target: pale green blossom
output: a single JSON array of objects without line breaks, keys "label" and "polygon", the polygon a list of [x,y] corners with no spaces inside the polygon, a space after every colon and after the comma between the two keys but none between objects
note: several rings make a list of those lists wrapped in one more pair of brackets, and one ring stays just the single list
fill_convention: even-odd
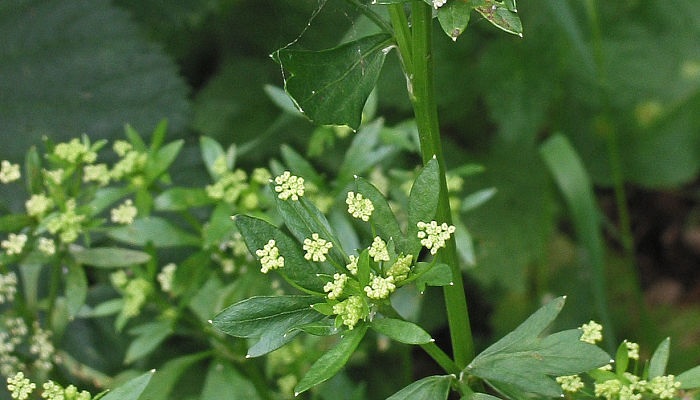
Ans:
[{"label": "pale green blossom", "polygon": [[263,249],[256,250],[256,255],[260,258],[261,266],[261,272],[266,273],[272,269],[276,269],[284,267],[284,258],[279,254],[279,250],[276,246],[275,240],[271,239],[264,245]]},{"label": "pale green blossom", "polygon": [[18,180],[21,176],[20,172],[20,168],[18,164],[13,164],[6,160],[3,160],[0,164],[1,165],[0,170],[0,182],[6,184]]},{"label": "pale green blossom", "polygon": [[326,255],[333,246],[333,244],[320,237],[317,233],[313,233],[311,239],[307,238],[304,241],[303,248],[306,252],[304,257],[308,260],[312,260],[316,262],[324,262],[326,259]]},{"label": "pale green blossom", "polygon": [[348,211],[354,218],[358,218],[366,222],[368,221],[374,209],[374,207],[370,199],[364,197],[359,193],[355,194],[355,193],[351,191],[347,193],[346,203],[348,206]]},{"label": "pale green blossom", "polygon": [[281,175],[276,177],[275,180],[276,185],[274,189],[278,193],[278,198],[285,201],[291,197],[292,201],[296,201],[304,195],[304,178],[293,175],[288,171],[286,171]]},{"label": "pale green blossom", "polygon": [[324,292],[328,292],[328,299],[337,299],[342,293],[345,285],[348,279],[347,275],[343,274],[335,273],[334,276],[334,281],[326,283],[323,288]]},{"label": "pale green blossom", "polygon": [[53,240],[49,238],[41,237],[38,241],[38,249],[43,253],[49,256],[54,255],[56,249],[54,240]]},{"label": "pale green blossom", "polygon": [[632,342],[625,341],[626,346],[628,351],[628,358],[638,360],[639,358],[639,344]]},{"label": "pale green blossom", "polygon": [[40,369],[46,371],[50,370],[52,367],[51,359],[55,352],[55,348],[50,339],[51,335],[50,331],[40,328],[36,322],[34,328],[34,333],[30,339],[30,343],[29,352],[38,358],[35,362],[35,366]]},{"label": "pale green blossom", "polygon": [[376,236],[373,241],[372,245],[370,247],[368,252],[375,262],[384,261],[388,261],[390,260],[386,243],[378,236]]},{"label": "pale green blossom", "polygon": [[388,297],[396,288],[393,276],[385,278],[371,274],[370,277],[369,285],[364,287],[364,290],[368,297],[372,299],[384,299]]},{"label": "pale green blossom", "polygon": [[120,157],[124,157],[127,153],[128,152],[132,150],[133,146],[129,142],[121,140],[116,140],[113,144],[113,149],[116,154]]},{"label": "pale green blossom", "polygon": [[350,259],[350,263],[346,265],[346,269],[353,275],[357,275],[359,258],[353,255],[350,255],[349,258]]},{"label": "pale green blossom", "polygon": [[248,186],[246,182],[247,176],[244,170],[239,169],[232,172],[226,172],[221,176],[217,182],[212,185],[207,185],[205,188],[208,196],[217,200],[222,200],[228,203],[233,203],[237,200],[239,196]]},{"label": "pale green blossom", "polygon": [[91,163],[95,161],[97,157],[97,154],[91,150],[89,146],[78,139],[74,138],[70,142],[57,144],[54,149],[53,154],[59,158],[70,163],[75,163],[80,162]]},{"label": "pale green blossom", "polygon": [[261,184],[265,184],[271,179],[271,175],[269,171],[265,168],[255,168],[252,173],[251,176],[251,180],[256,183]]},{"label": "pale green blossom", "polygon": [[682,383],[674,381],[674,375],[667,375],[665,376],[658,376],[654,378],[649,381],[647,386],[647,390],[656,395],[661,399],[671,399],[675,396],[677,391],[680,387]]},{"label": "pale green blossom", "polygon": [[443,6],[447,1],[448,0],[433,0],[433,5],[435,9],[437,9]]},{"label": "pale green blossom", "polygon": [[124,292],[124,305],[122,311],[123,318],[130,318],[139,315],[141,307],[145,302],[147,297],[151,290],[151,284],[143,279],[140,278],[131,280],[127,283],[123,290]]},{"label": "pale green blossom", "polygon": [[0,304],[13,301],[17,290],[17,275],[13,272],[9,272],[6,274],[0,274]]},{"label": "pale green blossom", "polygon": [[362,319],[366,318],[367,314],[366,306],[361,296],[350,296],[349,298],[333,306],[333,312],[338,315],[339,315],[343,322],[348,328],[350,330],[354,329],[355,325]]},{"label": "pale green blossom", "polygon": [[578,375],[572,375],[568,376],[564,376],[556,377],[556,382],[561,386],[563,391],[574,393],[585,386],[581,379]]},{"label": "pale green blossom", "polygon": [[165,265],[161,271],[157,276],[157,279],[160,285],[163,292],[169,293],[172,289],[172,285],[175,274],[177,267],[175,263],[170,263]]},{"label": "pale green blossom", "polygon": [[9,233],[7,240],[3,240],[0,245],[5,251],[8,256],[16,255],[21,253],[25,244],[27,240],[27,236],[24,234],[19,234]]},{"label": "pale green blossom", "polygon": [[7,388],[11,395],[12,399],[23,400],[27,399],[34,389],[36,389],[36,384],[32,383],[29,379],[25,377],[23,372],[18,372],[12,377],[7,377]]},{"label": "pale green blossom", "polygon": [[25,207],[29,216],[37,217],[41,217],[42,215],[53,207],[53,200],[42,193],[43,194],[35,194],[30,197],[25,203]]},{"label": "pale green blossom", "polygon": [[137,208],[133,204],[132,200],[128,199],[125,202],[116,208],[111,210],[111,221],[115,223],[124,224],[132,224],[137,214]]},{"label": "pale green blossom", "polygon": [[410,267],[412,263],[413,257],[412,255],[402,256],[398,257],[397,261],[386,271],[386,275],[394,277],[394,282],[398,283],[399,282],[407,278],[410,272]]},{"label": "pale green blossom", "polygon": [[607,400],[611,400],[615,398],[619,393],[622,388],[622,385],[620,381],[615,379],[611,379],[606,381],[602,383],[595,383],[594,388],[594,392],[595,396],[603,397]]},{"label": "pale green blossom", "polygon": [[54,170],[43,170],[45,177],[51,182],[57,185],[61,184],[63,180],[64,176],[64,170],[61,168]]},{"label": "pale green blossom", "polygon": [[431,250],[431,254],[435,255],[439,249],[445,247],[446,241],[450,239],[452,233],[454,233],[456,229],[454,226],[443,223],[439,225],[436,221],[432,220],[429,224],[421,221],[417,223],[418,231],[417,236],[420,240],[420,243],[428,249]]},{"label": "pale green blossom", "polygon": [[641,400],[642,398],[642,394],[640,393],[635,393],[634,389],[630,386],[624,386],[620,389],[619,396],[619,400]]},{"label": "pale green blossom", "polygon": [[83,182],[97,182],[100,186],[104,186],[108,184],[110,180],[110,173],[106,164],[97,164],[93,165],[88,165],[84,166],[83,171]]},{"label": "pale green blossom", "polygon": [[115,164],[110,172],[110,177],[115,180],[119,180],[128,175],[141,170],[145,166],[147,159],[147,154],[133,150],[128,152]]},{"label": "pale green blossom", "polygon": [[582,330],[582,334],[580,340],[587,343],[594,344],[602,340],[602,331],[603,327],[599,324],[592,320],[588,323],[583,325],[578,329]]},{"label": "pale green blossom", "polygon": [[64,212],[55,217],[50,219],[46,222],[47,230],[52,234],[60,233],[59,238],[65,243],[70,243],[76,240],[79,233],[82,232],[82,228],[81,224],[85,217],[85,216],[76,213],[76,204],[75,199],[69,199],[66,203]]},{"label": "pale green blossom", "polygon": [[224,173],[228,171],[226,156],[222,154],[213,162],[212,166],[212,170],[215,174],[219,175],[223,175]]}]

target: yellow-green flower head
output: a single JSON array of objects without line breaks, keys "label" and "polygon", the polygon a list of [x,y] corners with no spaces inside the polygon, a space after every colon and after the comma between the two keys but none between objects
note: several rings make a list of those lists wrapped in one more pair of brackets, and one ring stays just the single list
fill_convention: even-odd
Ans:
[{"label": "yellow-green flower head", "polygon": [[374,207],[370,199],[365,198],[359,193],[355,194],[355,193],[351,191],[347,193],[346,203],[348,206],[348,211],[354,218],[358,218],[366,222],[368,221],[374,209]]},{"label": "yellow-green flower head", "polygon": [[104,186],[108,184],[110,180],[110,174],[106,164],[97,164],[93,165],[88,165],[84,166],[83,171],[83,182],[97,182],[100,186]]},{"label": "yellow-green flower head", "polygon": [[460,191],[463,187],[464,179],[458,175],[450,174],[446,176],[446,183],[448,190],[448,192],[452,193]]},{"label": "yellow-green flower head", "polygon": [[384,261],[388,261],[390,260],[388,252],[386,243],[378,236],[376,236],[373,241],[372,245],[370,247],[368,252],[375,262]]},{"label": "yellow-green flower head", "polygon": [[261,272],[266,274],[270,269],[276,269],[284,267],[284,258],[280,255],[279,250],[276,246],[276,241],[271,238],[265,246],[261,249],[256,250],[256,255],[260,258],[261,266]]},{"label": "yellow-green flower head", "polygon": [[371,274],[370,279],[369,285],[364,287],[364,290],[368,297],[372,299],[384,299],[388,297],[396,288],[393,276],[389,276],[388,278],[385,278]]},{"label": "yellow-green flower head", "polygon": [[128,282],[124,288],[124,305],[122,311],[122,315],[127,318],[130,318],[139,315],[141,306],[145,303],[147,296],[151,290],[151,284],[147,281],[138,277]]},{"label": "yellow-green flower head", "polygon": [[304,241],[303,248],[306,252],[305,259],[309,260],[313,260],[315,262],[324,262],[326,259],[326,255],[333,246],[331,242],[329,242],[324,239],[320,238],[317,233],[313,233],[311,239],[307,238]]},{"label": "yellow-green flower head", "polygon": [[603,327],[599,324],[592,320],[588,323],[583,325],[578,329],[582,330],[582,334],[580,340],[587,343],[594,344],[602,340],[602,331]]},{"label": "yellow-green flower head", "polygon": [[450,239],[452,233],[454,233],[456,229],[454,226],[443,223],[439,226],[434,220],[429,223],[427,223],[420,221],[417,223],[418,231],[417,236],[420,240],[420,243],[428,249],[431,250],[431,254],[435,255],[439,249],[445,247],[446,241]]},{"label": "yellow-green flower head", "polygon": [[350,296],[349,298],[333,306],[333,312],[341,317],[343,324],[347,326],[349,330],[352,330],[359,320],[367,317],[367,310],[365,306],[364,301],[361,296]]},{"label": "yellow-green flower head", "polygon": [[133,204],[132,200],[128,199],[122,204],[116,208],[111,210],[111,221],[115,223],[124,224],[131,224],[134,220],[137,214],[137,209]]},{"label": "yellow-green flower head", "polygon": [[256,183],[261,184],[265,184],[271,179],[271,175],[269,171],[265,168],[255,168],[252,173],[251,176],[251,180]]},{"label": "yellow-green flower head", "polygon": [[38,241],[38,249],[43,253],[49,256],[54,255],[55,253],[55,241],[49,238],[41,237]]},{"label": "yellow-green flower head", "polygon": [[278,198],[282,200],[286,200],[291,197],[292,201],[297,201],[299,197],[304,196],[304,179],[291,174],[289,171],[285,171],[282,175],[276,176],[275,181],[276,185],[274,190],[278,193]]},{"label": "yellow-green flower head", "polygon": [[622,388],[622,385],[620,381],[616,379],[612,379],[606,381],[602,383],[595,383],[594,390],[594,394],[599,397],[603,397],[607,400],[611,400],[616,398]]},{"label": "yellow-green flower head", "polygon": [[34,333],[30,339],[30,343],[29,352],[39,358],[35,363],[35,366],[47,371],[51,369],[52,367],[51,359],[55,352],[55,348],[50,339],[51,335],[50,331],[42,329],[35,322],[34,329]]},{"label": "yellow-green flower head", "polygon": [[639,344],[632,342],[625,341],[626,346],[628,351],[628,358],[638,360],[639,358]]},{"label": "yellow-green flower head", "polygon": [[7,240],[3,240],[0,245],[5,251],[8,256],[16,255],[21,253],[25,244],[27,240],[27,236],[24,234],[19,234],[9,233]]},{"label": "yellow-green flower head", "polygon": [[581,379],[578,375],[572,375],[568,376],[564,376],[556,377],[556,382],[561,386],[563,391],[574,393],[585,386]]},{"label": "yellow-green flower head", "polygon": [[75,199],[69,199],[66,203],[66,210],[56,217],[51,219],[46,222],[47,229],[51,234],[55,234],[60,231],[59,238],[65,243],[70,243],[76,240],[78,235],[82,230],[81,222],[86,218],[84,215],[79,215],[75,212],[76,208],[76,204]]},{"label": "yellow-green flower head", "polygon": [[357,275],[359,258],[353,255],[350,255],[349,258],[350,259],[350,263],[346,265],[346,269],[353,275]]},{"label": "yellow-green flower head", "polygon": [[641,400],[642,398],[642,394],[640,393],[635,393],[634,389],[630,386],[624,386],[620,389],[619,396],[619,400]]},{"label": "yellow-green flower head", "polygon": [[61,386],[50,380],[42,385],[43,390],[42,394],[42,398],[49,400],[65,400],[64,390]]},{"label": "yellow-green flower head", "polygon": [[119,180],[128,175],[140,170],[144,167],[147,160],[147,154],[132,150],[127,152],[123,158],[114,165],[109,176],[115,180]]},{"label": "yellow-green flower head", "polygon": [[6,274],[0,274],[0,304],[4,304],[5,302],[9,302],[13,301],[16,293],[17,279],[15,272],[10,272]]},{"label": "yellow-green flower head", "polygon": [[59,169],[53,170],[43,170],[45,176],[47,180],[57,185],[61,184],[63,180],[64,176],[64,170],[60,168]]},{"label": "yellow-green flower head", "polygon": [[175,274],[177,267],[175,263],[169,263],[163,267],[162,271],[157,275],[157,279],[160,285],[163,292],[169,293],[172,289],[172,285]]},{"label": "yellow-green flower head", "polygon": [[89,146],[78,139],[74,138],[70,142],[57,144],[54,149],[54,155],[59,158],[70,163],[74,163],[82,161],[87,163],[91,163],[95,161],[97,157],[96,153],[90,150]]},{"label": "yellow-green flower head", "polygon": [[53,207],[53,201],[44,194],[34,194],[25,202],[25,206],[28,215],[35,217],[40,217],[47,211]]},{"label": "yellow-green flower head", "polygon": [[387,270],[386,275],[394,277],[394,282],[398,283],[402,281],[407,278],[410,272],[410,267],[412,263],[413,255],[408,255],[406,256],[400,256],[394,264]]},{"label": "yellow-green flower head", "polygon": [[676,394],[678,389],[680,389],[681,383],[674,381],[674,375],[667,375],[665,376],[658,376],[654,378],[649,382],[647,386],[647,390],[658,396],[661,399],[672,399]]},{"label": "yellow-green flower head", "polygon": [[437,9],[441,7],[445,4],[447,0],[433,0],[433,5],[435,9]]},{"label": "yellow-green flower head", "polygon": [[6,184],[17,180],[21,177],[19,165],[17,164],[13,164],[6,160],[3,160],[0,164],[0,182]]},{"label": "yellow-green flower head", "polygon": [[228,171],[226,156],[222,154],[216,159],[212,165],[212,170],[215,174],[219,175],[223,175],[224,173]]},{"label": "yellow-green flower head", "polygon": [[337,299],[342,293],[345,285],[348,279],[347,275],[343,274],[335,273],[334,276],[334,281],[326,283],[323,288],[324,292],[328,292],[328,299]]},{"label": "yellow-green flower head", "polygon": [[11,399],[23,400],[27,399],[36,387],[34,383],[30,382],[30,380],[24,376],[23,372],[18,372],[12,377],[7,377],[7,389],[11,394]]},{"label": "yellow-green flower head", "polygon": [[642,380],[637,376],[633,374],[628,372],[624,372],[623,375],[630,383],[629,386],[632,390],[637,390],[635,391],[643,392],[646,388],[648,382],[646,380]]},{"label": "yellow-green flower head", "polygon": [[116,154],[120,157],[124,157],[127,153],[128,152],[132,150],[133,146],[129,142],[121,140],[118,140],[113,143],[113,149]]}]

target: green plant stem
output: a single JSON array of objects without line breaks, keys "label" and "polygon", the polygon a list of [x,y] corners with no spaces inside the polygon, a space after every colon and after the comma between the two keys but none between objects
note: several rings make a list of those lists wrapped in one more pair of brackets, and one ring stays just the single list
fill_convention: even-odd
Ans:
[{"label": "green plant stem", "polygon": [[405,73],[410,77],[413,72],[413,67],[410,31],[407,18],[403,9],[403,4],[389,4],[387,7],[391,22],[394,28],[394,36],[398,46],[401,59]]},{"label": "green plant stem", "polygon": [[[419,0],[413,0],[411,4],[412,10],[412,26],[411,51],[413,71],[409,78],[409,95],[411,99],[418,129],[422,158],[424,164],[434,157],[438,160],[440,174],[440,192],[436,217],[439,222],[452,223],[445,173],[445,163],[442,155],[438,119],[434,91],[432,41],[432,10],[429,5]],[[454,360],[459,369],[464,368],[473,357],[473,344],[461,271],[459,264],[454,240],[449,240],[445,249],[441,250],[442,259],[451,268],[454,285],[443,287],[453,351]]]},{"label": "green plant stem", "polygon": [[393,34],[391,26],[378,14],[368,6],[364,4],[357,0],[345,0],[345,2],[363,14],[374,23],[381,29],[386,33]]}]

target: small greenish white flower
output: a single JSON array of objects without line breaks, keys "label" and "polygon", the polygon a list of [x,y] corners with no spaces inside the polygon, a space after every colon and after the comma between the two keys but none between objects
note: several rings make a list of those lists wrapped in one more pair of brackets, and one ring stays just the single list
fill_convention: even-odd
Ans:
[{"label": "small greenish white flower", "polygon": [[384,299],[388,297],[396,288],[393,276],[385,278],[371,274],[370,279],[369,285],[364,287],[364,290],[368,297],[372,299]]},{"label": "small greenish white flower", "polygon": [[364,300],[359,296],[350,296],[349,298],[333,306],[333,312],[341,317],[343,324],[347,326],[349,330],[353,329],[360,319],[366,318],[367,314],[366,305],[365,307]]},{"label": "small greenish white flower", "polygon": [[351,191],[347,193],[346,203],[348,206],[348,211],[354,218],[358,218],[366,222],[368,221],[374,209],[374,207],[370,199],[364,197],[359,193],[355,194],[355,193]]},{"label": "small greenish white flower", "polygon": [[624,386],[620,389],[619,396],[619,400],[641,400],[642,398],[642,394],[640,393],[635,393],[634,389],[630,386]]},{"label": "small greenish white flower", "polygon": [[278,198],[285,201],[291,197],[292,201],[296,201],[304,195],[304,178],[293,175],[288,171],[285,171],[282,175],[276,176],[275,181],[276,185],[274,190],[278,193]]},{"label": "small greenish white flower", "polygon": [[388,252],[386,243],[378,236],[376,236],[373,241],[372,245],[370,247],[368,252],[375,262],[384,261],[388,261],[390,260]]},{"label": "small greenish white flower", "polygon": [[678,389],[680,389],[681,383],[674,380],[674,375],[668,375],[664,376],[658,376],[650,380],[647,386],[647,390],[658,396],[661,399],[671,399],[675,396]]},{"label": "small greenish white flower", "polygon": [[610,371],[612,370],[612,366],[611,364],[607,364],[603,366],[598,368],[598,370],[605,371]]},{"label": "small greenish white flower", "polygon": [[40,237],[38,241],[38,249],[43,253],[49,256],[54,255],[55,253],[55,243],[53,239],[42,237]]},{"label": "small greenish white flower", "polygon": [[320,237],[317,233],[313,233],[311,239],[307,238],[304,241],[303,248],[306,252],[305,259],[309,260],[313,260],[315,262],[324,262],[326,259],[326,255],[333,246],[333,244]]},{"label": "small greenish white flower", "polygon": [[0,304],[7,302],[13,301],[17,290],[16,288],[17,284],[17,275],[13,272],[9,272],[6,274],[0,274]]},{"label": "small greenish white flower", "polygon": [[394,282],[398,283],[398,282],[402,281],[407,278],[410,272],[410,267],[412,263],[413,257],[412,255],[398,257],[397,261],[387,270],[386,275],[394,277]]},{"label": "small greenish white flower", "polygon": [[646,388],[648,382],[646,380],[642,380],[637,376],[629,372],[624,372],[623,375],[630,383],[629,382],[629,387],[634,390],[641,392],[643,392]]},{"label": "small greenish white flower", "polygon": [[251,180],[256,183],[261,184],[265,184],[271,179],[271,175],[269,171],[265,168],[255,168],[252,173],[251,176]]},{"label": "small greenish white flower", "polygon": [[6,184],[17,180],[21,177],[19,165],[17,164],[13,164],[6,160],[3,160],[0,164],[1,165],[0,170],[0,182]]},{"label": "small greenish white flower", "polygon": [[163,292],[169,293],[172,289],[172,285],[175,274],[177,267],[175,263],[169,263],[162,268],[161,272],[157,275],[157,279],[160,285]]},{"label": "small greenish white flower", "polygon": [[350,263],[346,265],[346,269],[353,275],[357,275],[359,258],[353,255],[350,255],[349,258],[350,259]]},{"label": "small greenish white flower", "polygon": [[124,293],[124,305],[122,309],[122,315],[126,318],[134,317],[140,314],[140,310],[146,300],[148,295],[152,289],[151,283],[141,278],[130,280],[123,289]]},{"label": "small greenish white flower", "polygon": [[36,384],[32,383],[29,379],[25,377],[23,372],[18,372],[12,377],[7,377],[7,388],[11,395],[12,399],[23,400],[27,399],[34,389],[36,389]]},{"label": "small greenish white flower", "polygon": [[88,165],[84,166],[83,171],[83,182],[97,182],[100,186],[104,186],[108,184],[110,180],[110,174],[108,168],[106,164],[96,164],[94,165]]},{"label": "small greenish white flower", "polygon": [[111,210],[111,221],[115,223],[124,224],[131,224],[134,220],[137,214],[137,208],[133,204],[132,200],[128,199],[122,204],[116,208]]},{"label": "small greenish white flower", "polygon": [[447,0],[433,0],[433,5],[435,9],[437,9],[441,7],[445,4]]},{"label": "small greenish white flower", "polygon": [[594,344],[602,340],[602,331],[603,327],[599,324],[592,320],[588,323],[583,325],[578,329],[582,330],[582,334],[580,340],[587,343]]},{"label": "small greenish white flower", "polygon": [[119,180],[128,175],[142,169],[145,165],[148,157],[146,153],[141,153],[132,149],[126,153],[121,160],[120,160],[115,164],[110,172],[110,177],[115,180]]},{"label": "small greenish white flower", "polygon": [[46,224],[47,230],[52,234],[60,233],[59,237],[63,243],[70,243],[76,240],[78,235],[82,230],[81,224],[85,217],[85,216],[76,213],[76,204],[75,199],[69,199],[66,203],[64,212],[54,218],[47,220]]},{"label": "small greenish white flower", "polygon": [[236,171],[230,172],[226,172],[220,177],[218,181],[211,185],[207,185],[205,188],[209,197],[216,199],[221,199],[228,203],[233,203],[237,200],[239,196],[248,186],[246,182],[247,174],[242,169],[237,169]]},{"label": "small greenish white flower", "polygon": [[602,383],[595,383],[594,388],[594,392],[595,396],[603,397],[607,400],[611,400],[616,398],[622,388],[622,385],[620,381],[616,379],[612,379],[606,381]]},{"label": "small greenish white flower", "polygon": [[417,236],[420,240],[420,243],[428,249],[431,250],[431,254],[435,255],[439,249],[445,247],[446,241],[450,239],[451,235],[456,230],[455,226],[449,225],[449,227],[446,223],[438,224],[434,220],[429,223],[427,223],[420,221],[417,223],[418,231]]},{"label": "small greenish white flower", "polygon": [[632,342],[625,341],[626,346],[628,351],[628,358],[638,360],[639,358],[639,344]]},{"label": "small greenish white flower", "polygon": [[42,385],[43,390],[42,394],[42,398],[49,400],[64,400],[65,398],[64,394],[64,390],[61,386],[50,380]]},{"label": "small greenish white flower", "polygon": [[132,150],[133,146],[129,142],[121,140],[116,140],[113,144],[113,149],[116,154],[120,157],[124,157],[127,153],[128,152]]},{"label": "small greenish white flower", "polygon": [[279,250],[276,246],[276,241],[271,238],[265,246],[261,249],[256,250],[256,255],[260,258],[261,266],[261,272],[266,273],[272,269],[276,269],[284,267],[284,258],[279,254]]},{"label": "small greenish white flower", "polygon": [[36,217],[40,217],[47,211],[53,207],[53,200],[42,193],[43,194],[35,194],[30,197],[25,203],[25,207],[29,216]]},{"label": "small greenish white flower", "polygon": [[446,176],[446,183],[448,190],[448,192],[452,193],[460,191],[463,187],[464,179],[458,175],[450,174]]},{"label": "small greenish white flower", "polygon": [[6,254],[10,256],[20,254],[27,240],[27,236],[24,234],[19,234],[9,233],[7,240],[3,240],[0,245],[5,250]]},{"label": "small greenish white flower", "polygon": [[212,170],[215,174],[219,175],[223,175],[224,173],[228,171],[226,156],[222,154],[218,157],[217,158],[212,165]]},{"label": "small greenish white flower", "polygon": [[66,143],[60,143],[56,145],[53,152],[55,156],[70,163],[82,162],[91,163],[95,161],[97,157],[96,153],[91,150],[87,144],[82,142],[79,139],[75,138]]},{"label": "small greenish white flower", "polygon": [[45,176],[47,180],[57,185],[61,184],[63,180],[64,176],[64,170],[60,168],[59,169],[53,170],[45,170],[43,171]]},{"label": "small greenish white flower", "polygon": [[45,371],[51,370],[52,366],[51,359],[55,352],[55,348],[50,339],[51,335],[50,331],[40,328],[38,324],[35,323],[34,328],[34,333],[30,339],[30,343],[29,352],[38,358],[35,362],[36,367]]},{"label": "small greenish white flower", "polygon": [[585,386],[581,379],[578,375],[571,375],[569,376],[564,376],[556,377],[556,382],[561,386],[563,390],[567,392],[574,393]]},{"label": "small greenish white flower", "polygon": [[334,281],[326,283],[323,288],[324,292],[328,292],[328,299],[337,299],[342,293],[345,285],[348,279],[347,275],[343,274],[335,273],[334,276]]}]

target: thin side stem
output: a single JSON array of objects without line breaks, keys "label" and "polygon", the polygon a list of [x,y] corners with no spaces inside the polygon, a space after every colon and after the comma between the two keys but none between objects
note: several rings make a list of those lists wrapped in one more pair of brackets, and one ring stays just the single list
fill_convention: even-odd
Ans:
[{"label": "thin side stem", "polygon": [[[445,173],[445,163],[442,155],[438,119],[434,91],[432,41],[432,8],[421,0],[413,0],[411,4],[412,8],[412,47],[413,75],[410,79],[409,90],[418,129],[422,157],[424,164],[434,157],[438,161],[440,174],[440,193],[436,218],[439,222],[452,223]],[[454,285],[443,287],[453,351],[454,360],[459,369],[464,368],[473,357],[473,343],[463,282],[454,240],[449,240],[446,248],[441,250],[441,259],[451,268]]]},{"label": "thin side stem", "polygon": [[345,0],[349,5],[363,14],[369,19],[376,25],[386,33],[393,35],[393,31],[391,26],[378,14],[368,6],[364,4],[357,0]]},{"label": "thin side stem", "polygon": [[410,78],[413,72],[413,67],[411,41],[411,34],[407,19],[402,4],[389,4],[387,7],[391,22],[394,28],[394,36],[396,40],[403,65],[406,75]]}]

